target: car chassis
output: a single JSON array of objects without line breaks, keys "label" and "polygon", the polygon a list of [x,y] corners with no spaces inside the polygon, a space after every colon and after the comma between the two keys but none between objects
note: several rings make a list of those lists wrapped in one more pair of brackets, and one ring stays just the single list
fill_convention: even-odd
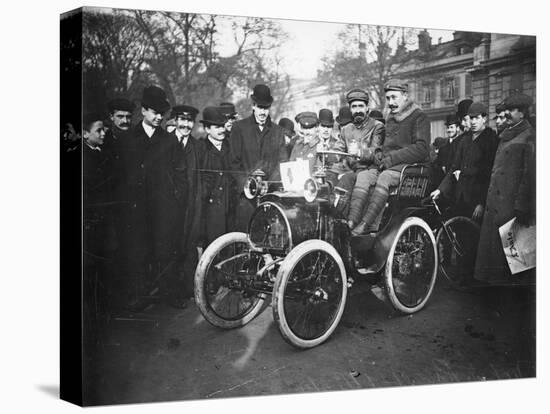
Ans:
[{"label": "car chassis", "polygon": [[400,312],[406,314],[417,312],[425,306],[434,288],[438,266],[438,254],[432,228],[428,224],[433,208],[421,202],[429,191],[429,168],[425,165],[407,165],[402,168],[399,186],[392,189],[381,221],[380,230],[375,233],[352,237],[340,208],[344,190],[331,185],[324,163],[305,183],[303,193],[283,191],[280,182],[264,181],[264,172],[256,171],[249,177],[245,186],[245,196],[257,200],[257,207],[250,219],[247,233],[233,232],[222,235],[208,246],[201,257],[195,273],[195,300],[202,314],[209,323],[221,328],[235,328],[245,325],[265,309],[268,295],[272,296],[273,317],[283,338],[290,344],[299,348],[310,348],[325,342],[336,329],[344,310],[348,290],[357,278],[363,278],[371,284],[381,286],[382,298]]}]

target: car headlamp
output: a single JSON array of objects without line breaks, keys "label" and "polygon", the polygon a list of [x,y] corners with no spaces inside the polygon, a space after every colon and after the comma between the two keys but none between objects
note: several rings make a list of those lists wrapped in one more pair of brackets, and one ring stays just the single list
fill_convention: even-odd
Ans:
[{"label": "car headlamp", "polygon": [[305,181],[304,186],[304,197],[307,202],[313,202],[316,198],[318,194],[319,189],[317,184],[315,180],[310,178]]},{"label": "car headlamp", "polygon": [[244,188],[244,193],[246,198],[250,200],[252,200],[256,198],[260,190],[260,184],[258,180],[254,177],[248,177],[248,178],[245,183]]}]

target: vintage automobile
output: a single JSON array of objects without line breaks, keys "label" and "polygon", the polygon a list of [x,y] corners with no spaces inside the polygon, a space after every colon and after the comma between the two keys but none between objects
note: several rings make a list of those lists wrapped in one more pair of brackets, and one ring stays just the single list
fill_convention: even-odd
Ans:
[{"label": "vintage automobile", "polygon": [[[326,341],[335,330],[343,314],[348,290],[357,278],[365,278],[370,284],[380,286],[385,300],[401,313],[410,314],[421,310],[426,304],[434,288],[438,267],[438,254],[433,230],[428,223],[433,215],[433,206],[422,202],[429,191],[429,170],[426,165],[408,165],[403,168],[399,185],[391,191],[379,230],[375,233],[352,237],[343,215],[337,207],[344,192],[327,181],[325,163],[306,181],[301,192],[284,191],[280,182],[268,182],[261,171],[254,172],[245,185],[245,193],[249,199],[257,199],[257,207],[249,222],[248,233],[234,232],[223,235],[210,244],[202,255],[195,273],[195,300],[202,314],[209,323],[221,328],[235,328],[247,324],[266,307],[266,299],[271,295],[273,316],[283,338],[289,343],[300,348],[314,347]],[[334,151],[321,151],[326,155],[340,154]]]}]

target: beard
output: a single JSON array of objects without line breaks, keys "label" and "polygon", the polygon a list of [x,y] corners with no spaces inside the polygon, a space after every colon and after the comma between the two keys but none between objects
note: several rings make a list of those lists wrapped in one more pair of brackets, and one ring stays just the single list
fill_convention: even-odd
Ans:
[{"label": "beard", "polygon": [[356,112],[352,114],[353,119],[353,123],[357,125],[361,124],[364,120],[366,116],[366,113],[362,112]]}]

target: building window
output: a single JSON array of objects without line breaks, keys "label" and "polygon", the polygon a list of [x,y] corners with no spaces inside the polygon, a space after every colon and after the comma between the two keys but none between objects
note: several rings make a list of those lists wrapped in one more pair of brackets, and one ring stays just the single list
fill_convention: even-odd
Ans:
[{"label": "building window", "polygon": [[456,96],[456,82],[455,78],[447,78],[443,80],[442,97],[445,100],[454,100]]},{"label": "building window", "polygon": [[424,103],[428,103],[432,102],[431,89],[431,85],[428,83],[423,83],[422,86],[422,102]]}]

